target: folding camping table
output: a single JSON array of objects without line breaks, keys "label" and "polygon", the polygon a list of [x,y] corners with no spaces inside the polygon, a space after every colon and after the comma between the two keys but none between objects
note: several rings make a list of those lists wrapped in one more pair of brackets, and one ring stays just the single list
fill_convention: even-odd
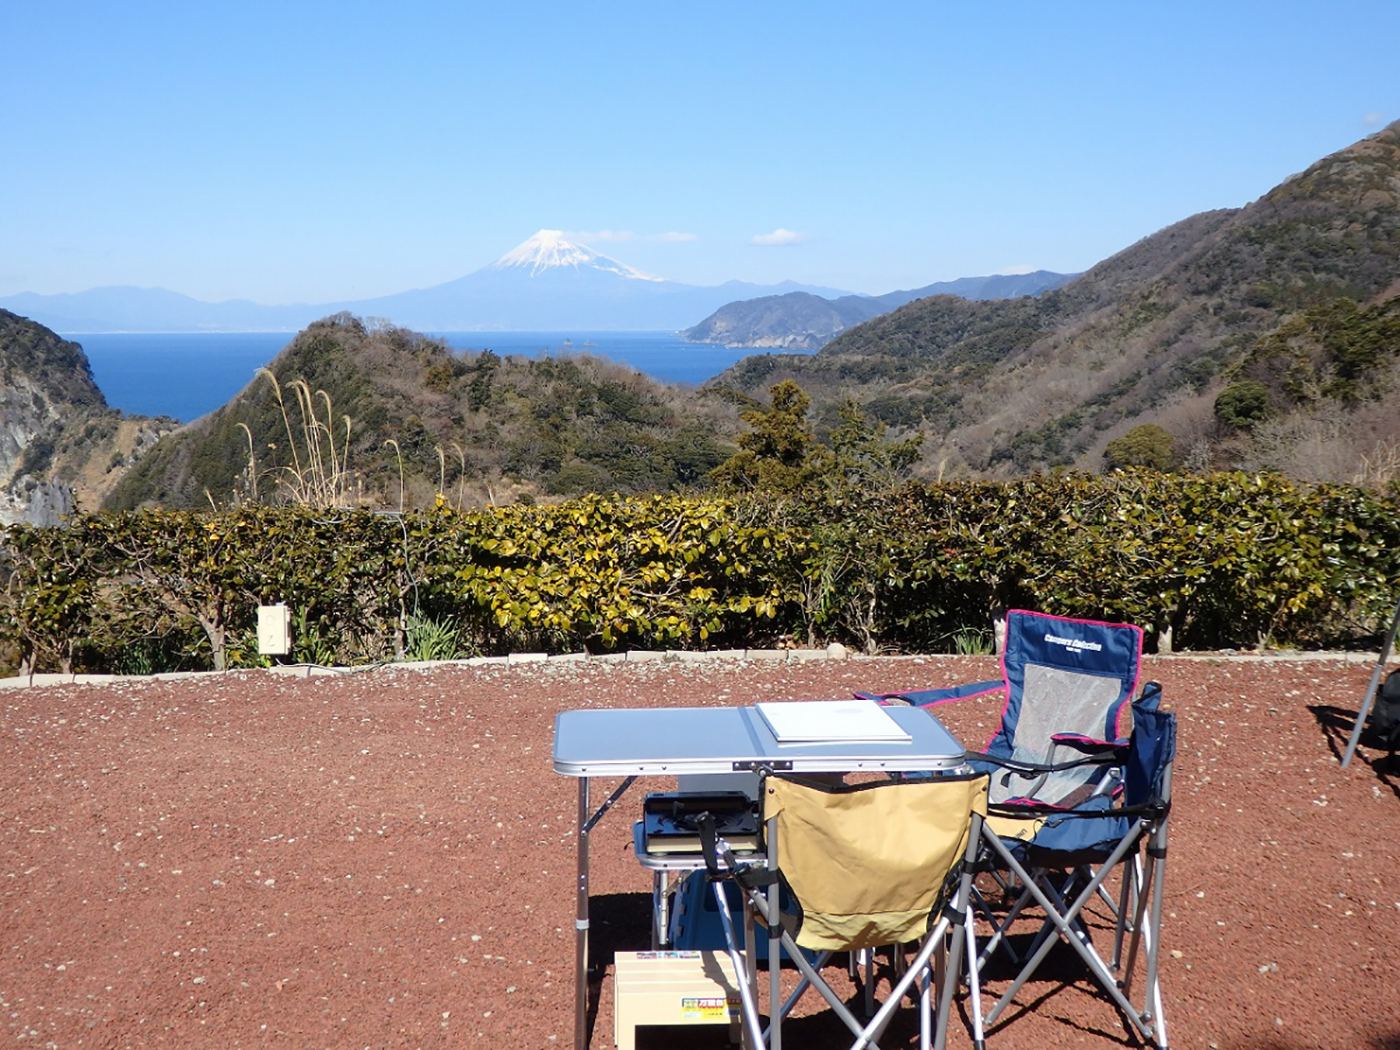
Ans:
[{"label": "folding camping table", "polygon": [[[575,1049],[587,1050],[587,969],[589,926],[589,834],[597,823],[638,777],[766,771],[800,773],[901,772],[948,772],[963,766],[965,749],[933,715],[914,707],[890,707],[884,709],[909,739],[897,741],[827,739],[815,742],[781,743],[755,707],[725,708],[589,709],[560,713],[556,719],[553,768],[557,773],[578,778],[577,899],[575,971]],[[590,779],[598,776],[625,778],[594,812],[590,802]]]}]

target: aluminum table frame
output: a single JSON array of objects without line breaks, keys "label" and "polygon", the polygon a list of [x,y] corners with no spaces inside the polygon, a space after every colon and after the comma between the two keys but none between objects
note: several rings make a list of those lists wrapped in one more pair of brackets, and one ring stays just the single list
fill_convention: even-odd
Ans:
[{"label": "aluminum table frame", "polygon": [[[860,772],[950,772],[964,765],[964,748],[929,711],[912,707],[890,707],[884,709],[910,738],[906,741],[845,740],[780,744],[756,708],[698,708],[588,709],[564,712],[556,716],[553,771],[578,778],[577,899],[575,961],[575,1050],[587,1049],[589,910],[589,836],[594,826],[639,776],[665,776],[743,772],[843,773]],[[590,780],[597,776],[624,778],[595,812],[590,803]],[[777,984],[779,967],[771,967],[771,982]]]}]

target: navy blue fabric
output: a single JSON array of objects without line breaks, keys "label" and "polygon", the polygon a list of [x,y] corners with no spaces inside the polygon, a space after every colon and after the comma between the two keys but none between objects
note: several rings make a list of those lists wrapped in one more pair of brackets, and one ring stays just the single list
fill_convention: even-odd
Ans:
[{"label": "navy blue fabric", "polygon": [[1141,633],[1131,626],[1064,619],[1018,610],[1008,613],[1005,651],[1003,663],[1008,696],[1000,728],[985,750],[990,754],[1009,757],[1024,696],[1026,669],[1032,664],[1119,679],[1122,683],[1119,699],[1106,711],[1101,738],[1108,742],[1118,739],[1118,722],[1124,704],[1128,702],[1135,684],[1140,656]]},{"label": "navy blue fabric", "polygon": [[1160,686],[1150,683],[1133,707],[1134,728],[1124,772],[1124,803],[1129,806],[1153,805],[1162,802],[1163,776],[1176,754],[1177,729],[1175,714],[1159,710]]},{"label": "navy blue fabric", "polygon": [[1019,858],[1043,867],[1062,867],[1103,861],[1130,831],[1140,808],[1164,806],[1164,776],[1176,753],[1176,714],[1159,709],[1161,686],[1150,682],[1133,706],[1133,728],[1123,772],[1124,789],[1116,798],[1100,795],[1064,813],[1048,812],[1046,822],[1029,842],[1006,842]]},{"label": "navy blue fabric", "polygon": [[905,701],[912,705],[922,707],[953,700],[957,700],[1003,688],[1004,682],[999,679],[936,689],[917,690],[895,693],[880,693],[854,692],[854,696],[861,699],[873,699],[877,701],[900,700]]},{"label": "navy blue fabric", "polygon": [[[1029,842],[1006,842],[1011,851],[1034,865],[1056,867],[1098,862],[1107,857],[1129,831],[1132,823],[1128,817],[1110,812],[1115,800],[1105,795],[1092,798],[1069,812],[1048,814],[1045,822]],[[1088,816],[1095,813],[1105,814],[1101,816]]]}]

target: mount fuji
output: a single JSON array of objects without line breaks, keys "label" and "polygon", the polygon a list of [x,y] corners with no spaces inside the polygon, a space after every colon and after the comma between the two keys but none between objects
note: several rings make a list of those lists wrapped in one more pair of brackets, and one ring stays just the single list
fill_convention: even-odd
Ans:
[{"label": "mount fuji", "polygon": [[561,231],[541,230],[494,262],[466,276],[439,285],[366,300],[270,307],[240,299],[212,304],[158,288],[106,287],[73,294],[49,295],[26,293],[0,298],[0,306],[62,333],[144,332],[293,331],[329,314],[344,310],[366,317],[383,317],[400,326],[424,332],[491,330],[507,331],[676,330],[689,326],[735,300],[800,291],[831,298],[850,293],[791,282],[771,286],[734,281],[717,286],[686,285],[648,274],[566,239]]},{"label": "mount fuji", "polygon": [[599,270],[626,278],[664,283],[665,279],[641,272],[627,265],[601,255],[591,249],[565,241],[563,231],[540,230],[533,236],[503,256],[491,265],[490,269],[502,270],[513,268],[528,269],[532,278],[547,270],[571,267],[577,271],[583,268]]},{"label": "mount fuji", "polygon": [[342,307],[363,314],[388,317],[405,326],[427,331],[486,330],[677,330],[702,318],[730,301],[785,291],[809,291],[815,294],[841,294],[788,282],[776,287],[733,282],[711,287],[687,285],[651,275],[565,239],[561,231],[542,230],[489,265],[453,282]]}]

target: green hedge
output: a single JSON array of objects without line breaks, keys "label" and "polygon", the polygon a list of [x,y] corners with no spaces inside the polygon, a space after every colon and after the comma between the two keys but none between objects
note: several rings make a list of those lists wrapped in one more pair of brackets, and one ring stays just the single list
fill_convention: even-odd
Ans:
[{"label": "green hedge", "polygon": [[1274,476],[1232,474],[1198,477],[1141,472],[1099,477],[1060,475],[1001,483],[962,481],[820,500],[591,497],[546,507],[515,506],[462,514],[445,509],[401,515],[258,507],[215,513],[154,511],[80,516],[61,528],[9,527],[5,532],[4,634],[10,666],[38,670],[145,671],[254,664],[256,606],[283,601],[294,610],[295,659],[324,664],[498,653],[524,649],[724,648],[841,641],[869,651],[949,651],[986,634],[995,610],[1008,607],[1134,622],[1178,648],[1369,645],[1384,625],[1400,575],[1400,520],[1394,500],[1352,486],[1305,487]]}]

